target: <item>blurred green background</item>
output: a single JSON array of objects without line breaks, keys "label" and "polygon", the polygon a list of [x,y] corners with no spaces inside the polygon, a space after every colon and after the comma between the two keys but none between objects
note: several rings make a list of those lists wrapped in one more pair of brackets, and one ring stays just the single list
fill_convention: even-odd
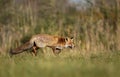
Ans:
[{"label": "blurred green background", "polygon": [[[0,60],[1,64],[0,69],[0,77],[27,77],[44,76],[51,77],[49,76],[56,77],[66,77],[64,76],[73,77],[81,77],[79,76],[86,77],[107,77],[105,76],[114,77],[118,77],[120,76],[119,71],[120,73],[120,50],[120,34],[119,36],[120,30],[120,0],[0,0]],[[32,35],[39,34],[37,33],[56,35],[65,37],[68,36],[73,36],[75,40],[74,41],[76,46],[77,47],[72,50],[66,49],[58,56],[54,56],[49,48],[45,48],[43,49],[45,53],[46,54],[41,54],[39,49],[39,55],[36,57],[34,57],[28,53],[23,53],[19,55],[17,55],[12,58],[9,57],[8,52],[9,52],[11,48],[15,48],[21,45],[25,42],[29,40],[29,39]]]}]

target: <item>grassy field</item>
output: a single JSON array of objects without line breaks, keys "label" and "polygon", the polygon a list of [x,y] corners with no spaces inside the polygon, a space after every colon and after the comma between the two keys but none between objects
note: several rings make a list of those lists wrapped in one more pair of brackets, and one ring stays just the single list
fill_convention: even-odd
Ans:
[{"label": "grassy field", "polygon": [[[87,1],[90,7],[91,8],[85,9],[83,8],[82,10],[76,9],[77,5],[75,6],[71,6],[69,3],[70,0],[0,0],[0,77],[120,77],[120,7],[120,0],[84,0],[82,1]],[[74,50],[64,49],[62,53],[59,54],[61,55],[55,56],[48,47],[44,49],[45,53],[44,54],[40,53],[40,49],[38,55],[34,57],[28,52],[23,53],[10,57],[8,53],[9,53],[10,49],[13,49],[21,45],[25,42],[27,42],[32,35],[39,34],[37,33],[44,34],[48,34],[60,36],[65,37],[69,37],[73,36],[76,47]],[[78,0],[73,0],[76,1]],[[90,2],[93,1],[95,2]]]},{"label": "grassy field", "polygon": [[119,51],[113,52],[105,52],[97,54],[92,54],[84,55],[76,51],[69,51],[69,52],[65,50],[58,56],[54,56],[53,53],[49,52],[45,52],[44,54],[38,53],[39,54],[35,57],[33,56],[29,53],[24,53],[10,57],[7,55],[0,55],[0,63],[1,61],[0,68],[0,77],[119,77],[120,75],[120,53]]}]

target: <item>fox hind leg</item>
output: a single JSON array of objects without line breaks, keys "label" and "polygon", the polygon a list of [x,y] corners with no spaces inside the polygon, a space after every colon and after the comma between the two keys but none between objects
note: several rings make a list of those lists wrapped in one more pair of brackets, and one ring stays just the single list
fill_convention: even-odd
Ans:
[{"label": "fox hind leg", "polygon": [[32,54],[33,56],[37,56],[37,49],[39,49],[35,46],[33,46]]},{"label": "fox hind leg", "polygon": [[34,41],[34,46],[32,47],[33,51],[32,49],[32,54],[33,56],[37,56],[37,53],[38,47],[37,47],[35,42]]}]

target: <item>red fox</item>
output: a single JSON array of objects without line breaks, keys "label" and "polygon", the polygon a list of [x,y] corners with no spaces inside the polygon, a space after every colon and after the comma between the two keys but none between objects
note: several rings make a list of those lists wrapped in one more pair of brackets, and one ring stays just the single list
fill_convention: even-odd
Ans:
[{"label": "red fox", "polygon": [[66,37],[53,36],[45,34],[38,34],[33,36],[32,37],[28,42],[27,42],[19,47],[15,49],[10,51],[10,52],[12,55],[15,54],[21,53],[27,50],[32,48],[34,50],[32,51],[33,55],[37,56],[35,55],[37,55],[37,51],[36,50],[40,48],[47,47],[52,48],[53,52],[55,55],[60,53],[63,48],[71,48],[71,49],[75,47],[73,41],[73,37],[70,38]]}]

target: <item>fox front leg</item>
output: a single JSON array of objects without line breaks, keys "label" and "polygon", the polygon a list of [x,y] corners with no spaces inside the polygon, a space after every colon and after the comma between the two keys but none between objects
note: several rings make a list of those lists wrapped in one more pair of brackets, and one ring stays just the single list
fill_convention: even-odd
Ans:
[{"label": "fox front leg", "polygon": [[61,49],[59,49],[53,48],[53,52],[56,56],[57,55],[61,52]]}]

